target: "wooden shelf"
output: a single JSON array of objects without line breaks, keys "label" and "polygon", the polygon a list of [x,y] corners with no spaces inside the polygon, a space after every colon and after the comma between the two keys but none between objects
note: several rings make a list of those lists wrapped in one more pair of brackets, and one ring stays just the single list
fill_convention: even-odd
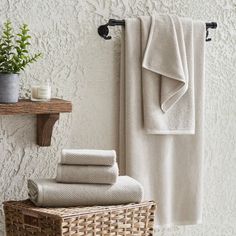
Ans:
[{"label": "wooden shelf", "polygon": [[41,146],[51,146],[51,138],[54,124],[59,118],[59,113],[68,113],[72,112],[72,102],[60,99],[52,99],[47,102],[34,102],[28,99],[23,99],[18,102],[13,104],[0,104],[0,115],[19,115],[32,114],[36,114],[37,118],[37,144]]}]

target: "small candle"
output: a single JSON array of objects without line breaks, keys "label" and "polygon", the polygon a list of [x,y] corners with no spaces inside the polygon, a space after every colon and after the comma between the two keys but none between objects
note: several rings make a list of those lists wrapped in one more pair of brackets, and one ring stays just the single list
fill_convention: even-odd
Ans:
[{"label": "small candle", "polygon": [[38,97],[37,93],[38,89],[39,86],[32,86],[31,89],[31,99],[34,98],[36,99]]},{"label": "small candle", "polygon": [[48,84],[43,84],[41,85],[33,85],[31,88],[31,100],[34,101],[47,101],[51,99],[51,86]]},{"label": "small candle", "polygon": [[38,87],[37,91],[37,95],[39,99],[47,99],[47,100],[51,98],[51,87],[48,85],[43,85],[39,87]]}]

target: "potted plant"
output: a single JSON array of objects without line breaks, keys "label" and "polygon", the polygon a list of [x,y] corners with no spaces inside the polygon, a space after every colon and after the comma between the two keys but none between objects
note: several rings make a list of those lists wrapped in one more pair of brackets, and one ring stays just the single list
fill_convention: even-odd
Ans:
[{"label": "potted plant", "polygon": [[4,24],[2,35],[0,38],[0,103],[17,103],[19,96],[19,73],[24,70],[26,66],[32,63],[37,61],[37,60],[41,55],[41,53],[37,53],[33,55],[30,55],[28,49],[30,45],[29,39],[32,37],[28,33],[29,31],[28,26],[24,23],[20,28],[20,33],[14,35],[11,22],[7,20]]}]

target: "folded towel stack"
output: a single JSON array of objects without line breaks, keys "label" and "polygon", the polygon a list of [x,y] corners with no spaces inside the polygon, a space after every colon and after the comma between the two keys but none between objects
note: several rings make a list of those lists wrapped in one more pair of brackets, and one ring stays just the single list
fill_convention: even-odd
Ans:
[{"label": "folded towel stack", "polygon": [[73,150],[69,149],[63,149],[62,152],[61,163],[58,165],[56,181],[64,183],[86,183],[109,184],[114,184],[117,180],[118,174],[118,166],[116,162],[116,152],[113,150],[98,150],[76,149]]},{"label": "folded towel stack", "polygon": [[128,176],[118,176],[118,166],[116,162],[116,152],[112,150],[88,150],[78,149],[74,150],[64,149],[62,152],[61,161],[58,165],[56,179],[46,179],[28,180],[29,197],[37,206],[50,207],[65,207],[76,206],[111,205],[116,204],[137,203],[141,201],[143,197],[143,188],[140,183]]}]

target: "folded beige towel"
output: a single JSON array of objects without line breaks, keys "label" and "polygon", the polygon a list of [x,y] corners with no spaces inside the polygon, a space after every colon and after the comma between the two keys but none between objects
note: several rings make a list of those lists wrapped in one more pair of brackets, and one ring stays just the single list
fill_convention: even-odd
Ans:
[{"label": "folded beige towel", "polygon": [[115,164],[116,160],[116,152],[113,150],[108,150],[78,149],[63,149],[62,151],[61,162],[62,164],[77,165],[106,165],[110,166]]},{"label": "folded beige towel", "polygon": [[109,166],[102,166],[86,165],[88,166],[82,165],[66,165],[58,164],[56,180],[57,182],[72,183],[88,183],[109,184],[113,184],[116,182],[119,172],[117,163],[113,164],[115,165]]},{"label": "folded beige towel", "polygon": [[[143,60],[142,63],[143,68],[142,70],[144,125],[145,130],[151,134],[195,134],[195,110],[194,87],[194,48],[201,47],[200,43],[193,41],[193,21],[188,18],[183,18],[172,15],[158,15],[154,17],[140,17],[141,27],[141,40]],[[201,61],[203,56],[196,59]]]},{"label": "folded beige towel", "polygon": [[31,200],[35,205],[45,207],[62,207],[79,206],[108,205],[133,203],[137,203],[141,201],[143,197],[143,189],[140,183],[134,179],[130,177],[126,176],[119,176],[117,182],[113,185],[89,184],[72,184],[58,183],[53,179],[48,179],[28,180],[28,184],[29,196]]}]

